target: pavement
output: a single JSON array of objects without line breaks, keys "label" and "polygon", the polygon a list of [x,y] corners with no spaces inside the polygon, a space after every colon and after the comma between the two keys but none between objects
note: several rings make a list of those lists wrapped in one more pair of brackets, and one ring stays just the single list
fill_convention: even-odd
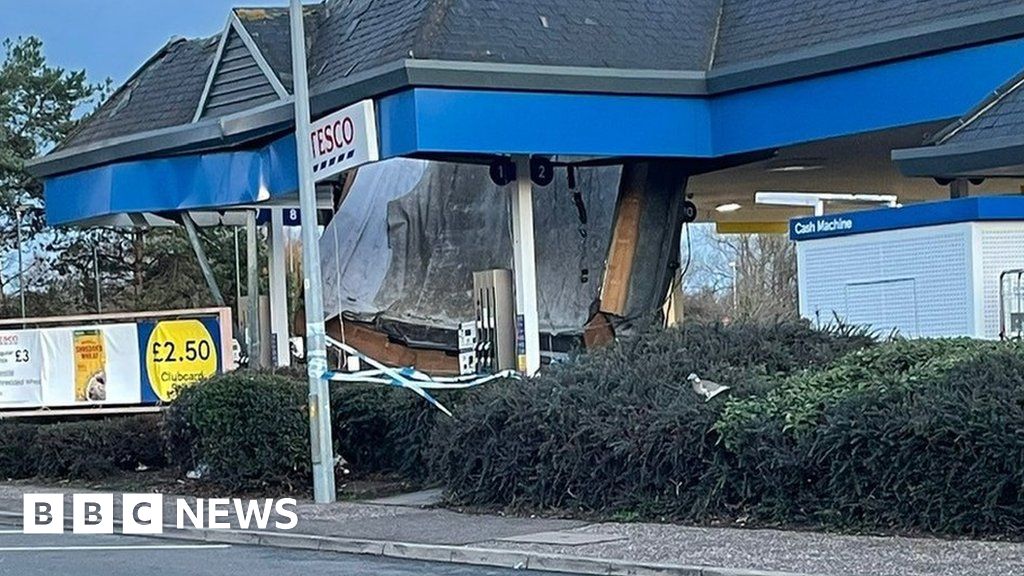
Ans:
[{"label": "pavement", "polygon": [[[323,505],[298,503],[299,525],[289,532],[244,530],[236,522],[232,530],[168,530],[166,537],[195,541],[297,548],[321,552],[328,551],[396,559],[428,560],[448,563],[581,574],[607,574],[699,576],[764,576],[784,574],[846,576],[956,576],[1024,575],[1024,543],[894,537],[849,536],[810,532],[721,528],[702,528],[646,523],[589,523],[580,521],[469,514],[433,507],[439,493],[419,493],[391,499]],[[0,522],[17,523],[21,515],[21,493],[48,490],[0,485]],[[164,517],[175,518],[170,510]]]},{"label": "pavement", "polygon": [[518,576],[525,574],[513,570],[363,556],[346,555],[304,550],[160,540],[120,535],[87,536],[66,534],[60,536],[22,535],[20,531],[0,530],[0,576],[50,576],[62,574],[117,576],[166,576],[186,574],[193,576],[223,576],[241,574],[248,576],[308,576],[314,574],[343,574],[349,576]]}]

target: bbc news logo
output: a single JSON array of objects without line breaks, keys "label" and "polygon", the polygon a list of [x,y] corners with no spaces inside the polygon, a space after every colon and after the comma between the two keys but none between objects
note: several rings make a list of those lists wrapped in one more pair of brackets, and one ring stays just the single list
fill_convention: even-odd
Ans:
[{"label": "bbc news logo", "polygon": [[291,530],[297,526],[296,499],[281,499],[249,500],[221,498],[197,499],[192,502],[182,498],[173,498],[173,518],[165,518],[165,497],[160,494],[123,494],[118,508],[113,494],[71,494],[69,510],[65,505],[67,497],[63,494],[25,494],[23,498],[23,534],[61,534],[65,532],[67,517],[71,520],[72,532],[76,534],[114,534],[115,522],[119,523],[123,534],[145,535],[163,533],[166,526],[165,521],[173,521],[176,529],[232,529],[232,517],[239,528],[264,530],[272,526],[278,530]]}]

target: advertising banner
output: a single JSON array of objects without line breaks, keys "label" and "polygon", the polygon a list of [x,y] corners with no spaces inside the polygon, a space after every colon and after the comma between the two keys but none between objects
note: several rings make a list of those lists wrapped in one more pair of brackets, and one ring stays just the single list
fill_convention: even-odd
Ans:
[{"label": "advertising banner", "polygon": [[140,369],[142,377],[142,401],[148,403],[171,401],[178,386],[194,384],[207,379],[222,371],[220,327],[217,318],[201,318],[203,319],[167,320],[141,323],[138,327],[138,341],[141,352]]},{"label": "advertising banner", "polygon": [[221,325],[218,316],[192,319],[150,320],[133,323],[0,331],[0,409],[151,404],[169,401],[180,386],[193,384],[220,373],[224,366]]},{"label": "advertising banner", "polygon": [[11,332],[0,332],[0,407],[39,406],[42,402],[42,357],[40,340],[38,331],[15,331]]},{"label": "advertising banner", "polygon": [[102,326],[36,329],[41,345],[40,360],[35,364],[40,375],[42,394],[42,406],[63,406],[109,404],[137,404],[142,400],[139,388],[138,346],[135,324],[114,324]]}]

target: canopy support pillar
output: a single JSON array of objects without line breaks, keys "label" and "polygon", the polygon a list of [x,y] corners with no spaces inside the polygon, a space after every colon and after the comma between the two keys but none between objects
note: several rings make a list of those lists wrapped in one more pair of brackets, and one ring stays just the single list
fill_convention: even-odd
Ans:
[{"label": "canopy support pillar", "polygon": [[663,321],[662,310],[669,289],[678,273],[681,234],[683,225],[682,206],[688,182],[688,173],[686,164],[669,161],[642,161],[624,163],[601,292],[599,312],[602,318],[588,330],[588,346],[610,342],[615,335],[643,329]]},{"label": "canopy support pillar", "polygon": [[290,367],[289,328],[287,276],[285,253],[287,243],[285,233],[283,208],[272,208],[269,226],[269,285],[272,363],[276,367]]},{"label": "canopy support pillar", "polygon": [[964,178],[958,178],[949,183],[950,195],[950,199],[956,199],[969,197],[970,193],[969,187],[970,185],[968,180]]},{"label": "canopy support pillar", "polygon": [[513,254],[513,272],[515,284],[517,335],[517,369],[527,376],[534,376],[540,369],[540,343],[535,252],[535,240],[530,163],[528,155],[515,157],[517,180],[512,194],[511,211]]},{"label": "canopy support pillar", "polygon": [[247,319],[245,327],[250,368],[257,367],[262,367],[262,358],[259,301],[259,268],[258,261],[257,214],[255,210],[249,210],[246,214],[246,235],[247,255],[246,259],[247,279]]},{"label": "canopy support pillar", "polygon": [[183,212],[181,216],[181,220],[187,234],[188,238],[196,257],[202,274],[214,301],[217,306],[222,307],[226,307],[225,301],[217,282],[207,256],[203,247],[194,221],[189,213]]}]

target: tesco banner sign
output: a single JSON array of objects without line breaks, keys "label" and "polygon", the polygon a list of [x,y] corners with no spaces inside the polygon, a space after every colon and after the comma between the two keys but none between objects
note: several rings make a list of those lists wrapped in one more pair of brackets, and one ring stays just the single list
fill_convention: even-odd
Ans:
[{"label": "tesco banner sign", "polygon": [[372,100],[364,100],[329,115],[312,123],[308,141],[312,152],[312,169],[314,180],[318,181],[365,164],[379,160],[379,147],[374,105]]}]

